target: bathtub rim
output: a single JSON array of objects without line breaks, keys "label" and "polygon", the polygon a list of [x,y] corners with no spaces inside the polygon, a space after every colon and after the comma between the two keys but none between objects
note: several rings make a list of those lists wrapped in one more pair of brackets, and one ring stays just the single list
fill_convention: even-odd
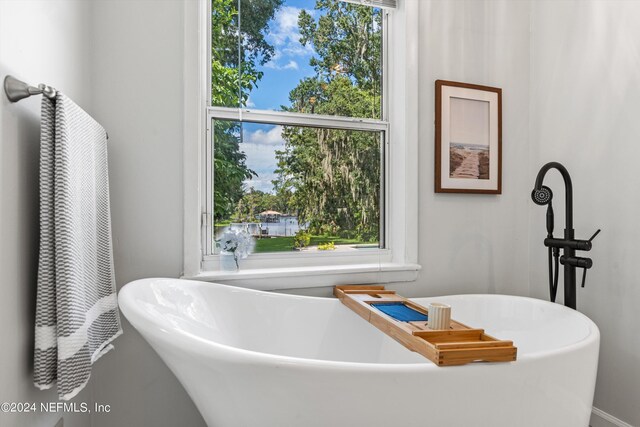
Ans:
[{"label": "bathtub rim", "polygon": [[[206,339],[182,329],[156,323],[131,301],[127,301],[127,295],[136,291],[132,288],[154,281],[186,282],[196,286],[219,286],[238,292],[275,295],[287,299],[309,299],[320,300],[324,303],[335,303],[339,301],[330,298],[276,293],[196,280],[157,277],[134,280],[123,286],[118,293],[119,306],[130,324],[146,339],[152,342],[151,338],[156,339],[172,348],[180,344],[182,350],[209,357],[215,353],[217,358],[221,357],[233,363],[240,363],[244,361],[259,362],[269,365],[278,365],[303,366],[311,368],[324,368],[342,370],[356,370],[366,372],[379,372],[383,370],[398,372],[431,370],[443,368],[427,360],[419,363],[382,363],[341,361],[305,358],[267,353],[231,346]],[[471,369],[481,367],[494,366],[517,365],[579,351],[594,344],[599,347],[600,333],[596,324],[588,317],[582,313],[551,302],[534,298],[515,295],[497,294],[453,294],[430,297],[409,298],[411,299],[449,297],[447,296],[466,296],[477,297],[481,296],[504,297],[534,301],[541,304],[553,304],[565,310],[569,310],[583,319],[589,327],[589,334],[581,340],[571,344],[549,350],[544,350],[517,356],[517,361],[498,363],[472,363],[455,367],[459,369]]]}]

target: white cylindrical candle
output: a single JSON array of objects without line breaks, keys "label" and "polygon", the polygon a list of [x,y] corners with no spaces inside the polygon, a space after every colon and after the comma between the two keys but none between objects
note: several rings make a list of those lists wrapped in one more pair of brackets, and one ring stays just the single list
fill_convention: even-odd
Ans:
[{"label": "white cylindrical candle", "polygon": [[451,311],[451,306],[446,304],[435,302],[429,303],[428,312],[428,328],[435,330],[446,330],[450,329]]}]

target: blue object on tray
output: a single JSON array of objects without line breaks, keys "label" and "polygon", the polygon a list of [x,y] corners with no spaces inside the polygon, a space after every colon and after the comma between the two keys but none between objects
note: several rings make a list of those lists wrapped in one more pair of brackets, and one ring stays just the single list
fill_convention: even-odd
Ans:
[{"label": "blue object on tray", "polygon": [[428,316],[407,306],[404,302],[386,302],[384,303],[373,303],[372,306],[398,321],[406,322],[415,321],[428,321]]}]

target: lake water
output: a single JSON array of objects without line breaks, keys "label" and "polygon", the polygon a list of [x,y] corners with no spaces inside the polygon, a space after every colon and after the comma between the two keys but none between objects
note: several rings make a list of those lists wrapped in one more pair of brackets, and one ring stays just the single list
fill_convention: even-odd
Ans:
[{"label": "lake water", "polygon": [[489,146],[487,145],[469,144],[455,143],[451,142],[450,144],[450,148],[457,149],[462,149],[472,151],[489,151]]}]

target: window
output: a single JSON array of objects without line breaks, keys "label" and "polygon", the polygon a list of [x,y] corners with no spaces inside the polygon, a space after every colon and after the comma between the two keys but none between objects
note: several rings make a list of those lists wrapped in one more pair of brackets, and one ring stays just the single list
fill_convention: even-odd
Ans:
[{"label": "window", "polygon": [[381,8],[339,1],[293,0],[212,0],[212,48],[211,93],[212,107],[209,111],[212,164],[209,177],[212,227],[205,230],[210,254],[218,254],[220,235],[229,230],[244,231],[255,238],[254,253],[284,253],[328,251],[345,252],[384,248],[383,202],[385,137],[388,129],[383,107],[383,53],[384,15]]},{"label": "window", "polygon": [[[290,252],[294,249],[310,251],[319,250],[348,251],[381,247],[381,214],[382,151],[385,124],[369,127],[359,123],[348,129],[341,129],[292,124],[289,117],[282,117],[277,124],[212,119],[214,164],[213,183],[214,240],[228,228],[244,230],[255,238],[254,253]],[[303,245],[298,238],[307,233],[311,241]],[[230,173],[230,169],[239,170],[244,167],[242,173]]]},{"label": "window", "polygon": [[[396,9],[396,0],[205,0],[208,9],[200,26],[208,31],[206,85],[200,80],[201,95],[206,90],[207,102],[202,143],[198,201],[201,218],[197,267],[194,260],[190,223],[185,219],[185,276],[235,279],[241,276],[272,274],[277,269],[314,267],[316,272],[342,268],[341,273],[379,271],[383,263],[395,263],[389,270],[400,271],[415,255],[407,257],[407,240],[403,228],[411,208],[393,207],[389,191],[404,187],[408,192],[417,184],[404,182],[408,173],[417,173],[417,169],[403,167],[405,97],[405,77],[390,79],[394,72],[405,73],[403,49],[393,52],[389,49],[392,30],[402,25],[389,23],[395,15],[405,17],[404,7]],[[241,230],[251,235],[255,242],[254,252],[242,264],[240,275],[220,274],[219,237],[225,230]],[[191,170],[196,153],[185,146],[185,204],[190,205],[195,174]],[[392,169],[400,172],[400,179],[390,179]],[[188,74],[185,101],[190,106]],[[399,117],[395,128],[390,125],[390,116]],[[375,281],[382,277],[363,276],[360,280]],[[400,39],[392,41],[395,47],[405,43]],[[413,264],[407,270],[416,271],[419,267]],[[399,106],[391,113],[390,103]],[[191,6],[186,6],[187,21]],[[414,197],[408,202],[417,207]],[[188,118],[185,133],[190,132]]]}]

